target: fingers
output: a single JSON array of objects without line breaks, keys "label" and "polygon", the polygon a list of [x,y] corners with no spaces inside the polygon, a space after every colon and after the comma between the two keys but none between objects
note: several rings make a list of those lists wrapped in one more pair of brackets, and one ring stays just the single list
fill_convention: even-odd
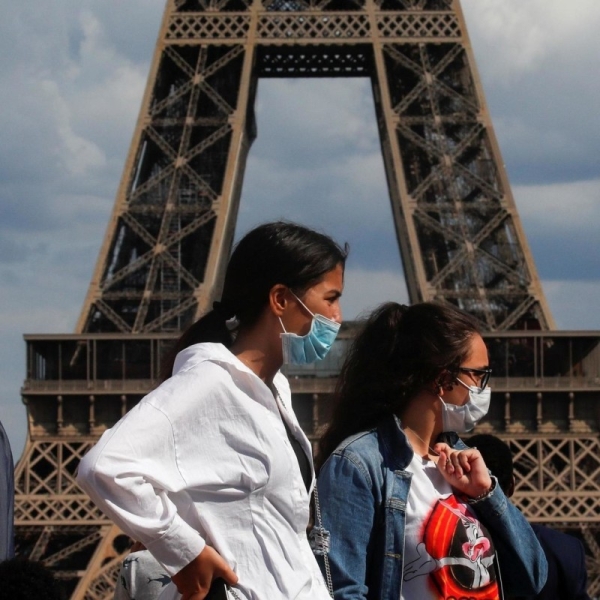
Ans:
[{"label": "fingers", "polygon": [[437,464],[438,468],[443,469],[445,468],[448,461],[448,455],[446,452],[442,451],[438,451],[439,456],[438,457]]},{"label": "fingers", "polygon": [[178,590],[182,595],[182,600],[203,600],[208,592],[212,583],[215,579],[222,578],[228,585],[234,585],[238,582],[238,577],[223,558],[215,549],[207,545],[196,558],[179,572],[172,576],[172,580],[175,584]]},{"label": "fingers", "polygon": [[182,594],[181,599],[182,600],[204,600],[204,599],[208,593],[208,589],[206,592],[195,592],[191,594]]},{"label": "fingers", "polygon": [[476,457],[473,453],[473,449],[462,450],[460,451],[454,450],[445,445],[440,444],[439,446],[446,446],[446,449],[439,451],[438,467],[450,475],[460,478],[465,474],[471,472],[471,463]]},{"label": "fingers", "polygon": [[446,469],[448,473],[453,475],[458,478],[462,477],[463,473],[463,464],[460,458],[460,452],[454,452],[449,455],[448,461],[446,465]]},{"label": "fingers", "polygon": [[214,572],[214,578],[220,577],[229,585],[234,585],[238,583],[238,577],[234,571],[224,562],[224,567],[217,567]]},{"label": "fingers", "polygon": [[474,448],[468,448],[461,450],[455,450],[445,445],[440,444],[433,448],[439,452],[439,458],[437,464],[438,469],[452,487],[472,498],[477,497],[491,487],[491,478],[480,452]]},{"label": "fingers", "polygon": [[455,451],[452,447],[447,444],[443,443],[436,443],[432,448],[436,453],[440,454],[445,453],[447,457],[450,453],[455,452]]},{"label": "fingers", "polygon": [[457,461],[464,472],[468,473],[471,469],[470,461],[471,463],[472,458],[467,451],[463,451],[458,453]]},{"label": "fingers", "polygon": [[219,578],[221,578],[229,585],[235,585],[238,581],[238,577],[221,555],[212,548],[208,547],[212,562],[213,567],[212,580]]},{"label": "fingers", "polygon": [[135,541],[131,547],[130,550],[130,552],[135,552],[143,550],[147,549],[146,548],[141,542],[137,541]]}]

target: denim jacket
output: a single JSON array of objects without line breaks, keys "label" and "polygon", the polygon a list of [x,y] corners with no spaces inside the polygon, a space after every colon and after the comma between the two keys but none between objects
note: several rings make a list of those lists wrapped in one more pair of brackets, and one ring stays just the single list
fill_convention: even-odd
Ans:
[{"label": "denim jacket", "polygon": [[[399,600],[402,587],[406,509],[412,474],[405,470],[412,458],[413,452],[397,419],[390,417],[373,430],[360,433],[345,440],[324,463],[318,478],[318,494],[323,527],[330,532],[329,564],[336,600]],[[536,594],[546,581],[547,565],[544,554],[531,528],[519,510],[507,500],[497,484],[492,494],[470,505],[492,536],[501,573],[502,588],[506,596]],[[455,433],[448,433],[443,441],[457,448],[467,447]],[[323,558],[319,557],[320,565],[326,577]]]}]

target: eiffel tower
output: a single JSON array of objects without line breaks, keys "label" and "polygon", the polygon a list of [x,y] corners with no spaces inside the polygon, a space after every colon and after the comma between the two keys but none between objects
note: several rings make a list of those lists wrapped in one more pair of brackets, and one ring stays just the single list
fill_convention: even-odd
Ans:
[{"label": "eiffel tower", "polygon": [[[256,132],[253,109],[258,79],[272,77],[370,77],[394,222],[411,303],[432,300],[450,303],[472,313],[481,323],[497,375],[490,414],[478,431],[493,431],[512,444],[521,478],[514,498],[529,519],[569,529],[584,539],[589,558],[590,594],[600,593],[600,451],[597,408],[600,397],[600,335],[592,332],[556,332],[516,209],[482,91],[459,0],[168,0],[140,113],[110,221],[75,334],[27,336],[27,376],[21,393],[28,410],[29,439],[16,471],[17,551],[54,568],[71,600],[101,600],[112,598],[114,583],[129,540],[95,508],[74,482],[76,464],[101,435],[158,383],[163,353],[182,329],[219,298],[237,216],[246,159]],[[312,372],[291,372],[295,408],[309,437],[315,441],[329,416],[328,403],[343,352],[355,329],[349,323],[337,343],[338,349]]]}]

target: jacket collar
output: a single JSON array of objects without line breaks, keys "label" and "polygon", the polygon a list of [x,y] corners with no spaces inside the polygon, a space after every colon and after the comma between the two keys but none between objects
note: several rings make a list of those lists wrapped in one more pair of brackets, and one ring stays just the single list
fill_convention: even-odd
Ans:
[{"label": "jacket collar", "polygon": [[384,455],[387,463],[395,470],[405,470],[412,459],[414,453],[402,428],[400,419],[395,415],[391,417],[387,417],[381,421],[377,428]]},{"label": "jacket collar", "polygon": [[[387,417],[381,421],[377,428],[387,463],[395,470],[405,470],[412,459],[414,453],[402,428],[400,419],[395,415],[392,417]],[[452,447],[465,448],[466,446],[455,431],[441,432],[435,443],[445,443]]]}]

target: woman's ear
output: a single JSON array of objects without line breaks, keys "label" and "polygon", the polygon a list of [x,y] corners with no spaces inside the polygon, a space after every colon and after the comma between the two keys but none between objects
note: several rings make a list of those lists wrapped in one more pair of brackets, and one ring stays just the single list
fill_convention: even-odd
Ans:
[{"label": "woman's ear", "polygon": [[443,371],[438,377],[435,381],[435,383],[438,395],[443,396],[445,391],[452,391],[454,384],[454,379],[451,374],[447,371]]},{"label": "woman's ear", "polygon": [[287,305],[287,286],[280,284],[276,284],[271,289],[269,293],[269,308],[276,317],[281,317],[283,314]]}]

